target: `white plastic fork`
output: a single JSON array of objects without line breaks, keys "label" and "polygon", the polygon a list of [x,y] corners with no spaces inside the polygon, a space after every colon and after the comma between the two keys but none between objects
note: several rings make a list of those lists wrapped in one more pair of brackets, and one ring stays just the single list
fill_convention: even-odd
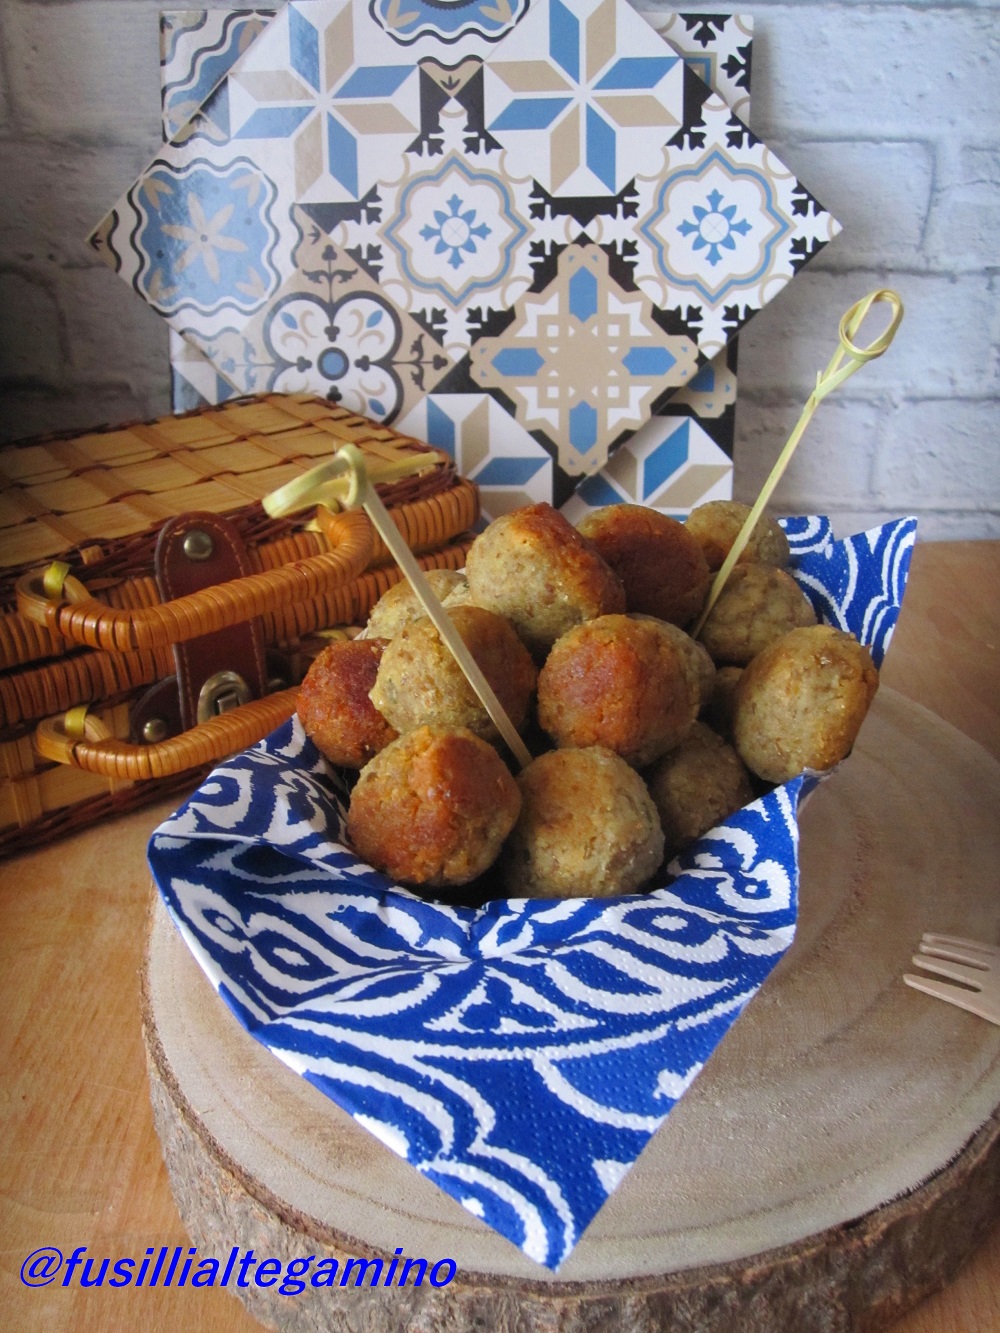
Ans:
[{"label": "white plastic fork", "polygon": [[1000,1026],[1000,948],[953,936],[925,933],[921,939],[920,952],[911,959],[914,965],[947,978],[959,985],[934,980],[920,975],[904,974],[903,981],[915,989],[969,1011]]}]

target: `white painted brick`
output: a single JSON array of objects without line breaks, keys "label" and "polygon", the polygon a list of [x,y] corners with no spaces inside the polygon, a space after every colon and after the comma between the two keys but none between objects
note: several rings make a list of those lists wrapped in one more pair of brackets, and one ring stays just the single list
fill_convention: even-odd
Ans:
[{"label": "white painted brick", "polygon": [[159,130],[158,17],[153,5],[99,0],[92,3],[5,5],[4,30],[9,56],[10,94],[17,106],[20,126],[30,134],[144,145],[148,157],[156,147]]},{"label": "white painted brick", "polygon": [[931,263],[942,269],[997,265],[998,248],[997,239],[1000,234],[1000,145],[982,146],[967,145],[961,148],[956,166],[941,183],[932,208],[926,242],[927,255]]},{"label": "white painted brick", "polygon": [[[877,407],[867,404],[838,401],[831,398],[818,409],[774,494],[769,508],[776,514],[824,512],[833,504],[857,507],[868,502],[879,434],[880,413]],[[734,496],[750,504],[759,492],[800,414],[800,406],[766,406],[742,396],[739,407],[734,465]]]},{"label": "white painted brick", "polygon": [[[921,247],[926,219],[930,208],[934,178],[935,150],[932,143],[917,141],[900,142],[868,140],[854,142],[813,140],[787,144],[777,139],[769,145],[842,224],[844,230],[825,256],[827,266],[836,269],[856,267],[925,267]],[[946,267],[951,268],[958,256],[954,254]]]},{"label": "white painted brick", "polygon": [[0,394],[4,402],[4,410],[0,415],[0,444],[54,431],[70,430],[82,432],[99,425],[154,418],[170,411],[167,394],[144,387],[137,389],[111,381],[73,388],[33,389],[0,384]]},{"label": "white painted brick", "polygon": [[995,10],[956,7],[915,9],[903,4],[882,3],[865,7],[819,4],[789,4],[757,11],[754,42],[754,76],[751,109],[751,125],[762,138],[816,138],[818,128],[825,138],[905,139],[952,133],[967,137],[970,125],[980,133],[998,132],[996,108],[1000,53],[1000,29]]},{"label": "white painted brick", "polygon": [[883,423],[884,437],[873,475],[873,500],[890,505],[922,505],[939,509],[954,509],[960,504],[969,511],[997,511],[1000,494],[1000,420],[995,402],[947,399],[903,404]]},{"label": "white painted brick", "polygon": [[166,385],[168,377],[168,331],[166,323],[103,263],[100,267],[63,273],[59,291],[61,307],[69,338],[71,374],[77,379],[101,379],[112,373],[136,384]]},{"label": "white painted brick", "polygon": [[[837,347],[839,321],[849,306],[872,290],[888,285],[899,291],[906,313],[893,344],[883,356],[864,367],[836,392],[839,397],[870,400],[889,395],[904,397],[955,394],[978,397],[997,391],[996,337],[997,301],[986,276],[978,273],[953,277],[888,271],[843,274],[826,271],[822,254],[752,320],[740,338],[740,379],[745,389],[758,394],[791,394],[802,404]],[[885,326],[887,316],[874,310],[858,336],[867,343]]]},{"label": "white painted brick", "polygon": [[831,504],[824,511],[831,520],[835,538],[844,538],[869,530],[897,517],[914,516],[918,521],[917,538],[919,542],[954,540],[981,540],[1000,537],[1000,514],[971,513],[961,510],[934,510],[912,505],[889,508],[843,509]]},{"label": "white painted brick", "polygon": [[1000,512],[972,513],[960,510],[939,512],[924,512],[913,510],[918,518],[918,539],[922,541],[955,541],[1000,539]]},{"label": "white painted brick", "polygon": [[0,141],[0,181],[17,182],[17,189],[0,189],[0,254],[17,263],[48,262],[65,265],[103,264],[88,247],[85,239],[149,161],[142,145],[118,145],[100,148],[71,146],[57,139],[50,142]]},{"label": "white painted brick", "polygon": [[65,343],[60,326],[57,297],[49,284],[39,277],[29,277],[17,272],[0,272],[0,311],[4,312],[0,324],[0,367],[5,378],[54,380],[60,376],[65,354]]}]

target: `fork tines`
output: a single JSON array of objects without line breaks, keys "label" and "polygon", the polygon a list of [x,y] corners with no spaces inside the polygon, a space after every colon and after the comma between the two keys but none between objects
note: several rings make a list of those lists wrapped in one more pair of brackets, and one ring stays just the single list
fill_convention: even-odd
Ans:
[{"label": "fork tines", "polygon": [[[922,953],[932,952],[944,956],[946,950],[953,950],[958,960],[971,962],[980,957],[985,959],[1000,958],[1000,948],[964,938],[927,932],[922,937],[920,948]],[[987,961],[983,966],[989,966]]]},{"label": "fork tines", "polygon": [[914,965],[947,978],[947,982],[937,981],[922,975],[904,974],[904,982],[915,989],[974,1013],[1000,1025],[1000,948],[959,937],[925,932],[919,945],[920,952],[911,959]]}]

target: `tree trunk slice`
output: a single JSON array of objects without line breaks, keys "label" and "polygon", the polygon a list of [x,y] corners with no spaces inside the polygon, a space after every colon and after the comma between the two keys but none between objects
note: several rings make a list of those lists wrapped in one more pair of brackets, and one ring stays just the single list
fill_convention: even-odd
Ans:
[{"label": "tree trunk slice", "polygon": [[227,1255],[232,1244],[253,1247],[258,1258],[331,1255],[452,1257],[459,1272],[446,1288],[314,1288],[295,1298],[251,1286],[237,1293],[258,1318],[281,1329],[462,1331],[485,1328],[582,1333],[597,1330],[817,1330],[878,1329],[951,1278],[994,1221],[1000,1192],[1000,1028],[907,988],[901,981],[924,930],[999,941],[1000,763],[934,715],[890,690],[881,690],[850,761],[813,794],[801,816],[802,881],[799,930],[794,944],[555,1276],[545,1271],[459,1206],[248,1035],[216,996],[158,902],[154,908],[144,975],[143,1012],[154,1116],[179,1210],[202,1254]]}]

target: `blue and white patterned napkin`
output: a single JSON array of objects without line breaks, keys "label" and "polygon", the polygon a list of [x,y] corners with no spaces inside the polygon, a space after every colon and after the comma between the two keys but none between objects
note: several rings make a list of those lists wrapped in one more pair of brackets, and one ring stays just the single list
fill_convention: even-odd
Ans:
[{"label": "blue and white patterned napkin", "polygon": [[[809,778],[795,777],[713,829],[661,873],[654,891],[611,899],[495,900],[478,909],[427,903],[357,860],[344,843],[345,786],[293,720],[258,745],[216,769],[192,798],[153,834],[149,862],[170,914],[209,979],[247,1030],[455,1199],[541,1264],[556,1269],[793,940],[797,910],[797,804]],[[903,519],[845,541],[833,541],[827,519],[786,520],[795,574],[825,620],[858,634],[881,663],[898,614],[915,534],[915,520]]]}]

